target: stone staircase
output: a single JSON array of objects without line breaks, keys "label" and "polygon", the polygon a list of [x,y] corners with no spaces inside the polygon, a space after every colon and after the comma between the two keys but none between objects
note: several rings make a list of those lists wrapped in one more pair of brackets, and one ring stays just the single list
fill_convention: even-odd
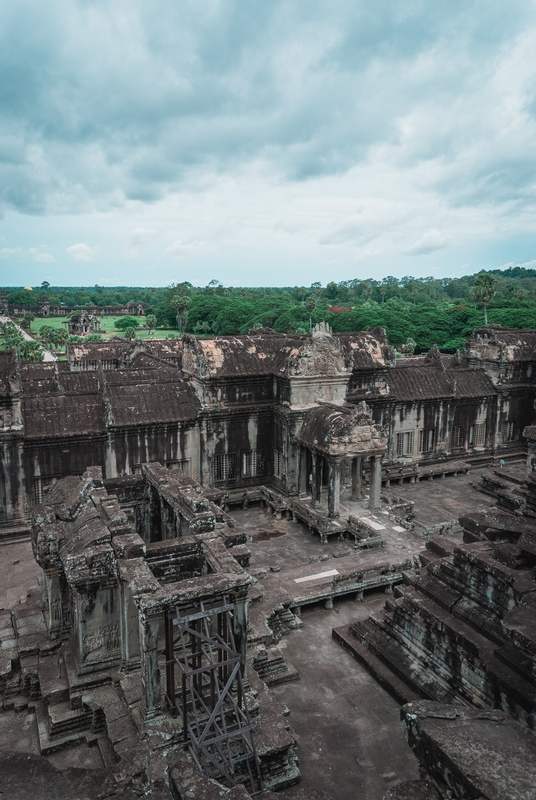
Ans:
[{"label": "stone staircase", "polygon": [[275,647],[267,648],[262,646],[257,648],[256,652],[251,661],[251,664],[259,676],[269,687],[296,680],[300,677],[297,670],[287,662],[279,648]]},{"label": "stone staircase", "polygon": [[271,613],[267,619],[267,623],[273,634],[273,638],[275,643],[279,642],[284,635],[288,635],[291,631],[299,629],[303,626],[302,620],[290,610],[287,606],[279,605]]},{"label": "stone staircase", "polygon": [[536,588],[530,571],[511,568],[494,558],[494,545],[488,541],[462,545],[439,536],[428,543],[428,550],[421,556],[422,568],[404,575],[404,583],[395,588],[394,597],[388,599],[383,610],[365,620],[334,630],[333,637],[372,673],[376,679],[400,702],[409,702],[419,698],[469,706],[502,708],[532,728],[536,719],[536,672],[533,658],[509,639],[501,621],[513,608],[523,608],[534,599]]}]

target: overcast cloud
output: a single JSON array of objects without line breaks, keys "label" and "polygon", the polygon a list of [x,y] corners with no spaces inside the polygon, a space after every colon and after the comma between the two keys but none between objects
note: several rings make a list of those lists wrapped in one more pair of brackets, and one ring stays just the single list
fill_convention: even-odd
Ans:
[{"label": "overcast cloud", "polygon": [[[536,26],[534,3],[455,0],[442,4],[421,0],[335,0],[323,1],[114,0],[3,0],[0,11],[0,282],[6,284],[41,283],[163,284],[186,279],[202,284],[213,278],[229,283],[285,285],[386,275],[454,275],[536,259]],[[75,263],[87,264],[87,281],[82,273]]]}]

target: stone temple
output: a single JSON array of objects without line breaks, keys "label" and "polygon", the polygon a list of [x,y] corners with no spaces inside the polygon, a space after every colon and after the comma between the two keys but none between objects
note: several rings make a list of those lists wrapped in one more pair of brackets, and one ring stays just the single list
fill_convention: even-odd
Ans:
[{"label": "stone temple", "polygon": [[[536,797],[536,478],[535,391],[536,331],[506,330],[493,324],[474,331],[461,354],[444,356],[434,347],[423,357],[397,359],[382,328],[336,336],[322,323],[307,337],[257,329],[246,336],[133,343],[122,340],[68,345],[66,361],[21,365],[14,351],[0,353],[0,533],[4,589],[0,588],[0,791],[14,800],[47,797],[188,798],[391,799],[529,800]],[[340,731],[369,725],[385,703],[400,707],[408,744],[377,746],[402,736],[396,725],[358,737],[364,755],[345,773],[355,742]],[[354,702],[340,726],[310,722],[316,708],[320,691]],[[340,617],[322,640],[320,632],[336,613]],[[312,750],[324,735],[328,754]],[[304,729],[299,728],[299,702],[304,702]],[[321,679],[324,661],[333,678]]]}]

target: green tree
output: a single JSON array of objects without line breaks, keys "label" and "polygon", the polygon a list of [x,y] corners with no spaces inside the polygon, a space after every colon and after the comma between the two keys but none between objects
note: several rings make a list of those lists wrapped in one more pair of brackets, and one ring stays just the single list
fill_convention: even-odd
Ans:
[{"label": "green tree", "polygon": [[139,326],[139,322],[137,318],[130,316],[124,316],[117,320],[115,324],[115,328],[120,331],[126,331],[127,328],[133,328],[135,331]]},{"label": "green tree", "polygon": [[44,360],[44,352],[39,342],[32,340],[28,341],[24,339],[17,348],[19,352],[22,361],[29,362],[40,362]]},{"label": "green tree", "polygon": [[313,332],[312,331],[312,314],[316,307],[316,301],[314,297],[310,295],[305,302],[305,306],[306,310],[309,315],[309,333]]},{"label": "green tree", "polygon": [[61,332],[59,330],[50,325],[44,325],[39,328],[39,335],[46,346],[52,346],[56,344],[57,340],[57,334]]},{"label": "green tree", "polygon": [[132,326],[128,326],[124,331],[124,335],[127,340],[132,341],[137,338],[136,337],[136,328]]},{"label": "green tree", "polygon": [[307,296],[308,292],[305,287],[295,287],[292,291],[293,297],[299,302],[304,302]]},{"label": "green tree", "polygon": [[407,355],[412,356],[414,355],[415,349],[417,345],[417,342],[412,337],[408,337],[408,338],[405,343],[404,350]]},{"label": "green tree", "polygon": [[31,311],[27,311],[23,316],[20,323],[22,327],[26,330],[31,331],[31,322],[35,320],[35,315]]},{"label": "green tree", "polygon": [[157,319],[156,315],[152,314],[148,314],[146,317],[146,326],[149,331],[154,331],[155,328],[157,323]]},{"label": "green tree", "polygon": [[180,333],[182,334],[186,327],[188,316],[188,311],[191,305],[191,300],[186,294],[175,294],[172,299],[172,303],[176,313],[177,325]]},{"label": "green tree", "polygon": [[482,302],[484,307],[484,324],[488,325],[487,312],[487,308],[496,293],[497,279],[489,273],[482,271],[474,279],[472,295],[475,302]]},{"label": "green tree", "polygon": [[20,344],[24,342],[24,338],[18,328],[10,320],[2,326],[2,336],[4,341],[5,349],[19,348]]}]

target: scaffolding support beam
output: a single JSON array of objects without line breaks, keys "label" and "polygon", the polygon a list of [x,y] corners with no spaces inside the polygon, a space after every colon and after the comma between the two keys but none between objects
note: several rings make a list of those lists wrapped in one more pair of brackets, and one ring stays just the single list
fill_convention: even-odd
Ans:
[{"label": "scaffolding support beam", "polygon": [[194,607],[167,612],[165,620],[166,654],[166,702],[172,714],[182,716],[183,733],[193,759],[200,771],[230,787],[243,782],[253,797],[263,791],[260,765],[253,738],[254,727],[250,720],[243,689],[241,656],[236,649],[233,632],[233,604],[224,596],[218,602],[207,605],[202,600]]}]

